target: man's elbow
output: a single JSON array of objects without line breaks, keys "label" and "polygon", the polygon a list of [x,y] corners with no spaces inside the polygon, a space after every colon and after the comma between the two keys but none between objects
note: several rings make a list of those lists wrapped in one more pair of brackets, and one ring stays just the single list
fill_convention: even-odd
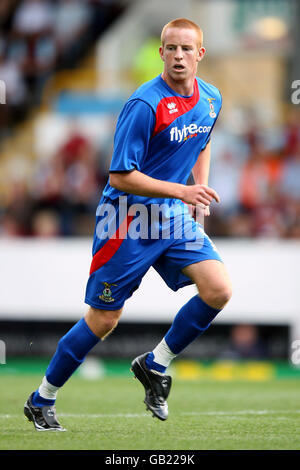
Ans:
[{"label": "man's elbow", "polygon": [[109,182],[110,186],[114,187],[115,189],[119,189],[118,185],[119,181],[119,175],[116,173],[110,173],[109,178]]},{"label": "man's elbow", "polygon": [[120,173],[116,172],[111,172],[109,176],[109,182],[110,186],[111,186],[118,190],[126,192],[131,188],[134,180],[134,176],[131,176],[135,173],[134,169],[133,171],[124,172]]},{"label": "man's elbow", "polygon": [[127,192],[126,191],[127,187],[127,181],[128,177],[127,176],[127,172],[125,173],[126,172],[123,173],[111,172],[109,178],[109,182],[110,186],[111,186],[118,190]]}]

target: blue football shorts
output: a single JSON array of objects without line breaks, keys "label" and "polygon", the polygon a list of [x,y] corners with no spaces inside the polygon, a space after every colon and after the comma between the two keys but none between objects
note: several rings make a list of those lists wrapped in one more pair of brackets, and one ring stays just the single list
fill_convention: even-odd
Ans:
[{"label": "blue football shorts", "polygon": [[183,268],[194,263],[211,259],[222,260],[214,244],[204,231],[203,226],[194,220],[190,214],[187,205],[177,200],[162,207],[157,207],[153,204],[128,210],[122,201],[115,201],[102,197],[96,213],[96,223],[93,246],[93,257],[86,289],[85,303],[97,309],[114,310],[122,308],[125,302],[139,286],[143,277],[151,266],[156,270],[168,286],[174,291],[184,286],[193,284],[193,281],[182,273]]}]

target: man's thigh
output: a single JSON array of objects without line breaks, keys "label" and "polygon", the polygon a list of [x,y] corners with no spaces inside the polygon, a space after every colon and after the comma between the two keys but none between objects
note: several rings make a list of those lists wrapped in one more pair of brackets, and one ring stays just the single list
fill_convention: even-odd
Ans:
[{"label": "man's thigh", "polygon": [[198,272],[198,269],[192,268],[188,271],[189,275],[186,275],[184,269],[189,266],[193,266],[196,264],[201,264],[208,260],[217,262],[222,264],[222,259],[215,245],[209,237],[199,225],[188,215],[186,218],[185,229],[183,236],[171,241],[167,249],[153,266],[171,289],[175,291],[182,287],[195,283],[194,277],[194,271]]}]

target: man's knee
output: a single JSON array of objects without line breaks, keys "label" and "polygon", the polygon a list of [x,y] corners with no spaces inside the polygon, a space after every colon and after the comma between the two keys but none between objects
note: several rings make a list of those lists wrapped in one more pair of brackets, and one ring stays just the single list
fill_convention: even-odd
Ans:
[{"label": "man's knee", "polygon": [[117,326],[121,313],[121,309],[120,311],[116,310],[118,311],[104,311],[98,312],[98,314],[100,318],[100,323],[101,323],[107,327],[105,328],[109,331]]},{"label": "man's knee", "polygon": [[88,325],[93,332],[98,336],[103,339],[108,333],[114,329],[117,325],[123,309],[115,310],[105,310],[97,309],[90,307],[85,315],[85,319]]},{"label": "man's knee", "polygon": [[196,285],[200,296],[205,303],[216,309],[222,309],[230,299],[232,295],[232,288],[230,279],[223,263],[217,260],[206,260],[201,262],[192,264],[183,269],[183,273],[189,277]]},{"label": "man's knee", "polygon": [[230,284],[226,282],[226,283],[214,285],[209,287],[209,285],[201,296],[202,300],[210,306],[216,309],[223,309],[230,299],[232,295],[232,288]]}]

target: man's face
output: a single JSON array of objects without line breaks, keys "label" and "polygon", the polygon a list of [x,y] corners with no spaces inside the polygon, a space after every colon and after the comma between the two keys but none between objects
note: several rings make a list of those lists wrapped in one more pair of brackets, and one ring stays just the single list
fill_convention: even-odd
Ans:
[{"label": "man's face", "polygon": [[173,81],[180,82],[187,80],[196,74],[198,62],[202,59],[205,53],[205,49],[199,46],[197,32],[193,29],[169,27],[165,32],[164,45],[160,47],[159,52],[161,57],[164,62],[164,71]]}]

